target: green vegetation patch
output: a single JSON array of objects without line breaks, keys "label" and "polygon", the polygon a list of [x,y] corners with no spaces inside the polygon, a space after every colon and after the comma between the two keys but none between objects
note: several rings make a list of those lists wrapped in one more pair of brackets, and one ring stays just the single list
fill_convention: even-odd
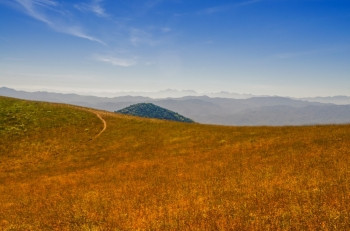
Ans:
[{"label": "green vegetation patch", "polygon": [[119,113],[136,116],[150,118],[169,120],[181,122],[193,123],[194,121],[181,115],[177,113],[161,107],[155,105],[151,103],[138,103],[140,104],[135,104],[128,107],[115,112]]},{"label": "green vegetation patch", "polygon": [[18,136],[24,135],[28,133],[35,132],[42,130],[61,127],[85,127],[87,129],[98,120],[94,114],[66,105],[55,104],[29,101],[3,97],[0,97],[0,137],[17,135]]},{"label": "green vegetation patch", "polygon": [[[81,149],[83,145],[94,137],[99,133],[103,126],[100,120],[95,114],[84,109],[68,105],[37,102],[4,97],[0,97],[0,163],[0,181],[15,176],[33,175],[33,172],[48,168],[60,161],[67,161],[73,157],[77,150]],[[23,169],[19,175],[18,169]]]}]

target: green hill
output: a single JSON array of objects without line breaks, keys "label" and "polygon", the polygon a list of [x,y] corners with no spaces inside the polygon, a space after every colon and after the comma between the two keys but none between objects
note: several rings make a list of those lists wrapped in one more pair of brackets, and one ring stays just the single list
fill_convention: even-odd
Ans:
[{"label": "green hill", "polygon": [[161,107],[155,105],[151,103],[138,103],[140,104],[135,104],[120,110],[116,111],[118,113],[142,117],[169,120],[181,122],[193,123],[194,121],[181,115],[177,113]]}]

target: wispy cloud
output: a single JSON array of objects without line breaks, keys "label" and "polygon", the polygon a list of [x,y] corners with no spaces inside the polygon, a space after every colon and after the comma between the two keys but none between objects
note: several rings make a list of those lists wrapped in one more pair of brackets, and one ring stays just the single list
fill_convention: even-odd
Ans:
[{"label": "wispy cloud", "polygon": [[135,58],[129,59],[112,56],[106,55],[95,55],[94,54],[93,59],[100,62],[104,62],[110,64],[114,66],[127,67],[133,66],[136,65],[136,60]]},{"label": "wispy cloud", "polygon": [[17,2],[22,6],[27,14],[32,17],[40,21],[45,23],[50,26],[53,23],[41,12],[40,12],[38,8],[40,7],[45,8],[47,8],[58,5],[57,4],[57,3],[53,1],[31,0],[14,0]]},{"label": "wispy cloud", "polygon": [[[48,16],[47,11],[63,13],[62,12],[58,10],[59,3],[53,0],[14,0],[22,7],[26,14],[37,20],[42,22],[49,26],[52,29],[58,32],[68,34],[77,37],[100,43],[100,44],[107,45],[99,39],[85,33],[83,29],[79,26],[68,24],[60,23],[56,22],[52,16]],[[65,17],[62,13],[61,17]],[[62,21],[64,20],[59,20]]]},{"label": "wispy cloud", "polygon": [[[146,45],[150,46],[154,46],[160,43],[160,40],[153,37],[152,33],[151,33],[145,30],[135,28],[131,28],[130,31],[130,41],[133,46]],[[169,32],[169,31],[170,30],[166,31]]]},{"label": "wispy cloud", "polygon": [[296,58],[304,56],[317,55],[321,54],[337,52],[341,52],[345,51],[349,49],[349,46],[338,46],[340,47],[326,48],[322,48],[311,50],[300,51],[290,52],[281,53],[273,55],[274,58],[281,59],[287,59]]},{"label": "wispy cloud", "polygon": [[[57,30],[57,31],[68,34],[81,38],[96,42],[97,42],[103,45],[107,45],[106,43],[101,40],[87,34],[78,26],[73,26],[75,27],[66,27],[61,29],[63,30]],[[58,29],[58,27],[55,28]]]},{"label": "wispy cloud", "polygon": [[198,11],[197,14],[200,15],[209,15],[218,13],[230,10],[234,8],[245,6],[257,3],[263,1],[261,0],[246,0],[237,3],[222,5],[211,7],[204,9]]},{"label": "wispy cloud", "polygon": [[106,12],[104,8],[103,8],[101,4],[102,4],[103,0],[92,0],[88,3],[82,3],[74,5],[78,10],[85,12],[91,12],[100,17],[107,17],[109,16]]},{"label": "wispy cloud", "polygon": [[245,0],[247,1],[243,1],[241,2],[236,4],[236,6],[242,6],[254,4],[260,2],[264,0]]},{"label": "wispy cloud", "polygon": [[146,8],[150,9],[155,7],[160,4],[164,2],[164,0],[147,0],[146,2],[145,0],[145,4],[144,2]]}]

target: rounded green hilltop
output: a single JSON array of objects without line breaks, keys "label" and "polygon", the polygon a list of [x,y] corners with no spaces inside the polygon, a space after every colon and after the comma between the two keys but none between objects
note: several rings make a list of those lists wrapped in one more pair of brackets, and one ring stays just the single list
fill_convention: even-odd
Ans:
[{"label": "rounded green hilltop", "polygon": [[170,110],[161,107],[153,104],[151,103],[138,103],[117,111],[114,112],[124,114],[130,115],[149,118],[153,118],[167,120],[182,122],[193,123],[194,121],[179,114]]}]

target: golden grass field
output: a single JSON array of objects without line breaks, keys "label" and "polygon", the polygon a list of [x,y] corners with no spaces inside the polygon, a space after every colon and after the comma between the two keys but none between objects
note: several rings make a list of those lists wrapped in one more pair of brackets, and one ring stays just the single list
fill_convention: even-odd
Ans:
[{"label": "golden grass field", "polygon": [[35,102],[0,97],[0,230],[350,230],[350,125],[305,126],[293,127],[231,127],[181,123],[139,118],[99,111],[95,111],[107,122],[107,128],[99,137],[93,138],[103,129],[103,123],[92,111],[73,106]]}]

